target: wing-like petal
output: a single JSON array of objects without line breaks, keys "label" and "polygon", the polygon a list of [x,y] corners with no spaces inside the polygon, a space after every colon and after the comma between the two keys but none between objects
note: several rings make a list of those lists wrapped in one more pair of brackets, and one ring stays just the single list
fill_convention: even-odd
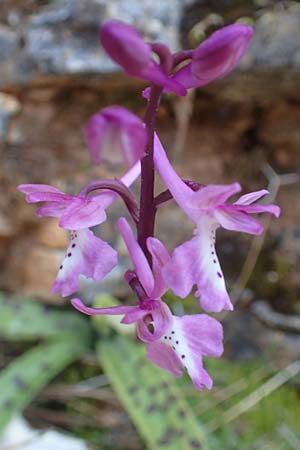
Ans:
[{"label": "wing-like petal", "polygon": [[270,193],[269,192],[269,191],[265,189],[263,189],[258,191],[257,191],[246,194],[241,196],[234,204],[239,205],[249,205],[258,200],[262,197]]},{"label": "wing-like petal", "polygon": [[59,224],[62,228],[72,230],[79,230],[87,228],[98,225],[102,223],[106,220],[106,214],[104,209],[101,204],[100,204],[92,199],[85,198],[76,198],[75,196],[65,209],[64,213],[61,217]]}]

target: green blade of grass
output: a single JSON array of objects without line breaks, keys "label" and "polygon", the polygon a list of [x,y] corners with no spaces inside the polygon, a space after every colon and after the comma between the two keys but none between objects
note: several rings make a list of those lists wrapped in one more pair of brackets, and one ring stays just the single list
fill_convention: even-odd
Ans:
[{"label": "green blade of grass", "polygon": [[70,311],[60,311],[30,300],[18,300],[11,298],[5,298],[0,293],[0,308],[1,312],[0,319],[0,336],[9,340],[22,340],[47,339],[51,337],[58,337],[69,333],[76,332],[80,329],[80,334],[87,334],[89,330],[88,320],[76,312]]},{"label": "green blade of grass", "polygon": [[57,339],[53,340],[49,343],[41,344],[19,357],[2,371],[0,377],[0,432],[4,427],[16,413],[22,411],[31,401],[42,388],[55,376],[69,364],[75,360],[88,348],[89,340],[81,336],[79,341],[74,334],[62,339]]},{"label": "green blade of grass", "polygon": [[98,345],[98,354],[102,365],[121,401],[131,417],[138,430],[150,449],[157,450],[161,448],[165,450],[193,450],[197,449],[208,450],[205,436],[201,424],[196,418],[181,392],[176,379],[172,377],[146,360],[145,351],[143,346],[124,336],[114,336],[109,339],[101,340]]}]

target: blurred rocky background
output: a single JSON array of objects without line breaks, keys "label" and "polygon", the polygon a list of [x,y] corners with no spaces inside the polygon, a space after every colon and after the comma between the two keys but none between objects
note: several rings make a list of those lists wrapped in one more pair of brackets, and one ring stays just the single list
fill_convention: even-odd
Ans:
[{"label": "blurred rocky background", "polygon": [[[300,216],[299,185],[296,174],[300,167],[299,137],[300,109],[300,3],[295,1],[245,0],[165,0],[42,0],[2,0],[0,4],[0,183],[0,289],[60,304],[61,299],[51,294],[50,288],[68,239],[64,231],[57,228],[55,220],[36,220],[33,207],[27,205],[16,187],[19,183],[48,183],[74,194],[91,177],[120,175],[123,169],[108,166],[92,167],[83,140],[82,127],[88,117],[100,108],[113,103],[119,103],[130,108],[142,117],[145,111],[145,102],[140,95],[143,84],[123,75],[100,48],[97,36],[99,25],[107,19],[117,18],[136,25],[149,39],[167,42],[173,49],[194,46],[216,29],[239,19],[255,26],[255,36],[247,54],[236,71],[224,79],[198,90],[185,99],[165,98],[159,114],[159,130],[170,156],[183,176],[205,183],[241,182],[245,190],[254,190],[270,185],[273,196],[283,209],[280,221],[270,221],[265,239],[252,245],[253,240],[230,233],[220,233],[219,250],[221,260],[226,257],[225,271],[233,290],[250,248],[254,254],[255,266],[240,284],[237,296],[247,302],[259,298],[267,298],[275,309],[288,313],[299,312],[300,234],[298,224]],[[191,227],[173,204],[159,215],[158,232],[170,247],[190,235]],[[117,295],[127,295],[118,281],[121,272],[116,271],[106,283]],[[122,253],[123,247],[108,224],[100,230]],[[120,209],[112,208],[112,223]],[[254,246],[263,247],[261,255]]]},{"label": "blurred rocky background", "polygon": [[[146,105],[140,94],[144,86],[141,82],[127,77],[105,55],[98,42],[98,26],[108,19],[117,18],[137,26],[148,39],[166,42],[174,49],[196,46],[214,30],[238,20],[255,26],[255,35],[247,54],[232,74],[181,99],[165,96],[159,115],[159,132],[171,158],[181,176],[205,183],[227,183],[239,180],[245,191],[269,187],[271,198],[283,208],[280,220],[263,218],[267,231],[262,237],[255,238],[224,231],[219,232],[218,251],[232,297],[237,304],[234,314],[220,316],[225,325],[226,355],[214,368],[215,389],[206,394],[196,395],[190,384],[183,384],[180,393],[192,399],[193,411],[199,413],[201,428],[212,419],[232,414],[236,402],[249,392],[249,397],[236,404],[242,414],[245,403],[250,407],[272,392],[259,409],[256,404],[245,421],[244,416],[222,435],[227,443],[215,448],[249,450],[258,449],[287,450],[300,448],[299,426],[294,424],[299,416],[299,377],[289,382],[286,390],[276,389],[299,372],[300,338],[300,228],[299,178],[300,174],[300,6],[299,1],[246,0],[0,0],[0,293],[9,300],[1,303],[0,326],[0,385],[5,377],[5,368],[28,348],[28,342],[11,342],[1,335],[6,328],[17,340],[24,321],[33,336],[37,326],[42,331],[54,324],[59,335],[65,330],[64,322],[56,321],[52,315],[70,313],[67,303],[51,293],[51,286],[68,242],[68,235],[57,226],[56,220],[34,218],[35,207],[27,204],[16,188],[19,183],[49,183],[71,194],[77,192],[91,178],[120,176],[126,168],[108,165],[92,166],[83,140],[82,127],[88,117],[101,108],[111,104],[122,104],[143,117]],[[96,445],[89,448],[141,450],[144,446],[130,422],[97,358],[94,348],[90,342],[82,358],[67,368],[26,408],[25,417],[36,426],[64,428]],[[84,282],[82,288],[85,301],[92,300],[96,292],[104,289],[121,299],[129,295],[121,276],[128,263],[124,246],[115,232],[115,221],[123,207],[119,202],[111,208],[108,222],[98,231],[120,251],[120,266],[100,284]],[[158,215],[157,234],[171,248],[191,235],[191,225],[171,201]],[[26,313],[26,302],[14,302],[8,294],[15,294],[21,301],[28,295],[36,301],[66,306],[67,312],[34,303],[42,311],[39,317]],[[28,390],[20,370],[12,380],[12,392]],[[76,338],[70,340],[76,351],[83,337],[75,322]],[[177,313],[182,313],[182,302],[168,296]],[[0,398],[2,417],[14,403],[2,403]],[[56,358],[50,358],[43,370],[48,369]],[[183,301],[187,311],[195,302]],[[9,308],[13,310],[10,323],[6,315]],[[91,341],[99,343],[93,329]],[[81,316],[74,314],[75,318],[87,324]],[[152,403],[153,391],[149,390]]]}]

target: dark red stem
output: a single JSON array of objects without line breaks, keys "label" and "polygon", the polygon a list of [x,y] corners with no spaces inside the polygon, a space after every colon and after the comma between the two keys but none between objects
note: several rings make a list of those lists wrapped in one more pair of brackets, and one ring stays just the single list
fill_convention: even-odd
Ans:
[{"label": "dark red stem", "polygon": [[150,264],[152,263],[151,256],[147,248],[146,241],[148,237],[153,236],[154,230],[155,211],[154,200],[154,171],[153,150],[156,116],[160,101],[162,90],[161,86],[152,85],[145,119],[145,123],[148,135],[146,151],[146,155],[141,162],[141,186],[140,209],[140,215],[137,229],[138,233],[138,241]]}]

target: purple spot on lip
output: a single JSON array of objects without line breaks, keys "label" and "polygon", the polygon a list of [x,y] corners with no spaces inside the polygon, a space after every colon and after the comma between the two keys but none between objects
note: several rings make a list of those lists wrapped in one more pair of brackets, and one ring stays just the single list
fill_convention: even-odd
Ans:
[{"label": "purple spot on lip", "polygon": [[185,355],[181,355],[181,358],[184,359],[185,357]]},{"label": "purple spot on lip", "polygon": [[76,244],[74,242],[72,245],[72,248],[75,248],[76,246]]},{"label": "purple spot on lip", "polygon": [[69,252],[67,256],[69,257],[73,256],[72,255],[71,251],[70,254]]},{"label": "purple spot on lip", "polygon": [[216,263],[216,260],[214,258],[213,263]]},{"label": "purple spot on lip", "polygon": [[222,278],[222,274],[219,272],[217,272],[218,277],[221,278]]},{"label": "purple spot on lip", "polygon": [[63,267],[63,265],[62,265],[59,267],[60,271]]},{"label": "purple spot on lip", "polygon": [[179,341],[177,339],[176,344],[179,344]]}]

